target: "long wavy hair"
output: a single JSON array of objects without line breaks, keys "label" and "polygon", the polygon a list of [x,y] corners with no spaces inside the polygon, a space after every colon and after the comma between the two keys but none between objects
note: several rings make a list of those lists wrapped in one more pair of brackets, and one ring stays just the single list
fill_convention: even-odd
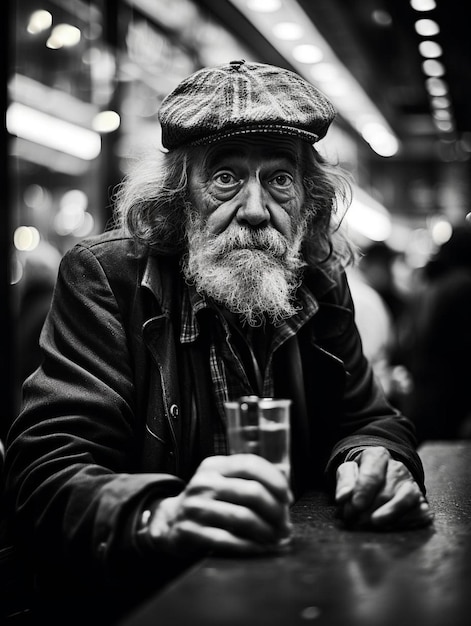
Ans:
[{"label": "long wavy hair", "polygon": [[[115,191],[114,199],[115,203],[114,226],[121,228],[138,240],[147,244],[155,254],[182,254],[187,250],[186,227],[191,207],[188,188],[188,176],[195,158],[201,154],[200,149],[190,146],[167,152],[155,151],[146,155],[133,166]],[[310,144],[303,142],[301,162],[305,199],[303,210],[306,221],[306,233],[302,248],[303,256],[308,265],[321,267],[331,273],[353,262],[356,256],[355,248],[345,235],[341,223],[351,201],[350,177],[341,167],[330,163]]]}]

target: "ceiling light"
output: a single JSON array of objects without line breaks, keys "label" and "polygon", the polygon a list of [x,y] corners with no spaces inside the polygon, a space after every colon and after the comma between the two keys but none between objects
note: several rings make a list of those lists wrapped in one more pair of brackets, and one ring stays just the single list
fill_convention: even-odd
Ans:
[{"label": "ceiling light", "polygon": [[302,38],[304,33],[302,27],[298,24],[294,22],[281,22],[273,25],[273,33],[277,38],[288,41],[294,41],[298,40]]},{"label": "ceiling light", "polygon": [[442,245],[448,241],[451,237],[453,230],[452,226],[449,221],[443,218],[441,218],[433,222],[430,229],[433,242],[437,245]]},{"label": "ceiling light", "polygon": [[13,237],[14,245],[17,250],[24,251],[31,251],[35,249],[39,245],[40,239],[40,234],[36,227],[30,226],[19,226],[15,231]]},{"label": "ceiling light", "polygon": [[343,96],[350,92],[350,85],[347,80],[340,79],[327,83],[329,84],[325,86],[325,90],[328,96],[332,98],[335,96]]},{"label": "ceiling light", "polygon": [[415,29],[418,34],[422,36],[427,36],[425,37],[437,35],[440,31],[438,24],[433,20],[429,19],[420,19],[415,22]]},{"label": "ceiling light", "polygon": [[451,114],[449,110],[445,109],[437,109],[432,112],[433,117],[437,120],[446,121],[451,121]]},{"label": "ceiling light", "polygon": [[101,150],[101,139],[100,135],[92,131],[14,101],[9,107],[6,113],[7,129],[9,133],[27,140],[80,158],[84,160],[91,160],[97,157]]},{"label": "ceiling light", "polygon": [[435,122],[436,127],[440,130],[444,132],[449,132],[453,130],[453,125],[451,121],[447,121],[437,120]]},{"label": "ceiling light", "polygon": [[429,76],[436,77],[442,77],[445,73],[445,69],[442,63],[438,61],[432,59],[428,59],[422,63],[422,68],[425,74]]},{"label": "ceiling light", "polygon": [[428,11],[432,10],[436,8],[436,4],[435,0],[410,0],[410,3],[411,7],[417,11]]},{"label": "ceiling light", "polygon": [[419,44],[419,50],[421,55],[426,58],[436,58],[442,56],[442,49],[440,45],[434,41],[427,40],[423,41]]},{"label": "ceiling light", "polygon": [[449,99],[443,96],[439,97],[433,97],[431,100],[431,105],[435,108],[448,108],[451,104]]},{"label": "ceiling light", "polygon": [[69,24],[59,24],[54,27],[50,36],[46,43],[46,47],[53,49],[59,49],[63,47],[72,47],[78,44],[81,38],[81,31],[76,27]]},{"label": "ceiling light", "polygon": [[74,211],[79,210],[83,213],[87,209],[89,201],[87,194],[83,190],[79,189],[71,189],[64,193],[59,201],[59,205],[62,210],[66,210],[72,206]]},{"label": "ceiling light", "polygon": [[314,45],[310,44],[304,44],[296,46],[293,50],[293,57],[298,61],[302,63],[317,63],[323,59],[323,54],[322,50],[318,47]]},{"label": "ceiling light", "polygon": [[425,85],[428,92],[431,96],[446,96],[448,93],[448,89],[447,85],[445,81],[436,77],[432,77],[425,80]]},{"label": "ceiling light", "polygon": [[353,199],[345,217],[348,226],[370,239],[374,241],[383,241],[387,239],[391,233],[391,219],[388,211],[379,203],[362,189],[354,185],[353,188]]},{"label": "ceiling light", "polygon": [[332,81],[338,79],[339,71],[337,67],[329,63],[319,63],[310,69],[310,73],[314,80],[321,82],[327,82]]},{"label": "ceiling light", "polygon": [[267,13],[274,12],[280,9],[282,5],[281,0],[247,0],[246,4],[249,9],[253,11]]},{"label": "ceiling light", "polygon": [[92,123],[92,127],[95,131],[103,133],[107,133],[112,132],[118,129],[120,125],[120,118],[119,114],[111,110],[103,111],[97,114],[93,119]]},{"label": "ceiling light", "polygon": [[84,160],[68,154],[62,153],[59,159],[56,151],[44,146],[18,137],[11,142],[11,156],[35,165],[39,165],[41,169],[48,169],[71,176],[82,176],[89,172],[91,161]]},{"label": "ceiling light", "polygon": [[49,11],[43,10],[37,10],[32,13],[29,19],[27,27],[27,32],[31,34],[36,34],[41,32],[50,28],[52,24],[52,15]]},{"label": "ceiling light", "polygon": [[382,124],[375,122],[368,122],[362,127],[361,134],[364,138],[379,155],[387,157],[392,156],[397,153],[399,147],[397,139]]}]

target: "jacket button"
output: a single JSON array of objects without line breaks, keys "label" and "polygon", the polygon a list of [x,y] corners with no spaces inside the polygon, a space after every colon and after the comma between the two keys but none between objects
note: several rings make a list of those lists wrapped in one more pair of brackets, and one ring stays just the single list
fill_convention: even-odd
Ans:
[{"label": "jacket button", "polygon": [[179,409],[177,405],[176,404],[172,404],[170,408],[170,414],[174,419],[178,418],[179,414]]}]

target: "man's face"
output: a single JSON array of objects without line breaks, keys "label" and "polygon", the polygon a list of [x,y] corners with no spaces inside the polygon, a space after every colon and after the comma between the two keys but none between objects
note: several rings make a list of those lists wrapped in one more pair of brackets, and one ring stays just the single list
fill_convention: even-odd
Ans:
[{"label": "man's face", "polygon": [[192,213],[187,230],[189,252],[184,265],[185,277],[204,293],[252,325],[261,324],[266,318],[275,324],[295,313],[294,297],[303,264],[300,254],[304,226],[301,216],[304,194],[300,164],[301,142],[294,137],[257,136],[239,137],[201,148],[189,177],[189,185]]},{"label": "man's face", "polygon": [[235,224],[251,228],[272,227],[290,240],[299,220],[304,195],[300,167],[301,145],[300,140],[291,137],[279,136],[257,136],[237,137],[205,147],[201,150],[201,158],[191,172],[189,183],[190,194],[193,205],[206,222],[208,233],[214,235],[220,234],[230,225]]}]

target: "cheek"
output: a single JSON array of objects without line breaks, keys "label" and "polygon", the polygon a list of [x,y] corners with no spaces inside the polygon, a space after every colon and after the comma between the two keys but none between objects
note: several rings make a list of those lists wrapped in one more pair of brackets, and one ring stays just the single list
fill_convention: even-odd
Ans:
[{"label": "cheek", "polygon": [[285,202],[279,204],[280,210],[272,212],[272,220],[275,227],[284,235],[289,238],[293,236],[299,223],[301,216],[304,195],[298,195]]},{"label": "cheek", "polygon": [[302,217],[305,200],[305,194],[302,185],[297,191],[296,195],[293,201],[291,208],[291,216],[293,229],[297,227],[300,222]]},{"label": "cheek", "polygon": [[237,210],[232,202],[224,202],[216,201],[213,205],[212,210],[207,213],[207,223],[208,231],[212,234],[218,234],[225,230],[231,223]]},{"label": "cheek", "polygon": [[193,183],[190,187],[190,198],[193,205],[201,215],[206,216],[213,212],[217,207],[219,203],[208,190],[208,185],[204,183],[197,184]]},{"label": "cheek", "polygon": [[236,210],[234,206],[233,199],[226,201],[210,191],[209,185],[203,183],[198,185],[193,184],[190,189],[190,195],[193,206],[202,217],[210,234],[218,234],[224,230],[230,223]]}]

